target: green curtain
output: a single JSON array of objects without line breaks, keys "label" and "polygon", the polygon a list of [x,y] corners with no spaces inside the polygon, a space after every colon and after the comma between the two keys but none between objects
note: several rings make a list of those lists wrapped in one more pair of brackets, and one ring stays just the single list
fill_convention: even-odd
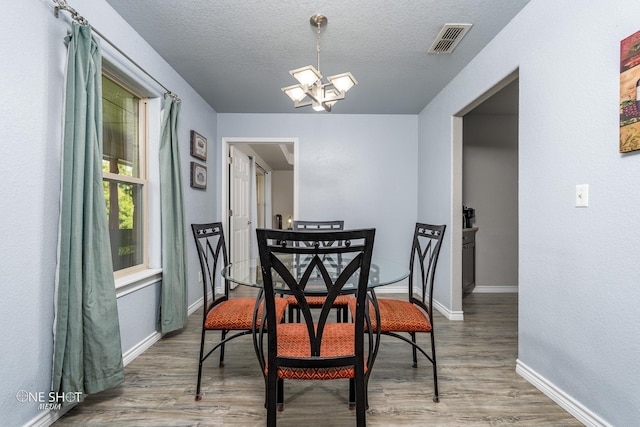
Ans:
[{"label": "green curtain", "polygon": [[101,55],[98,41],[91,35],[91,28],[73,22],[72,33],[67,37],[68,53],[63,144],[62,185],[61,194],[58,269],[57,273],[56,306],[52,390],[58,393],[82,393],[80,399],[86,394],[96,393],[124,382],[119,324],[107,219],[102,180],[102,114]]},{"label": "green curtain", "polygon": [[171,95],[166,97],[162,122],[162,130],[159,154],[160,162],[161,220],[162,244],[162,261],[163,273],[161,293],[160,313],[158,321],[158,328],[163,334],[183,328],[187,321],[187,295],[186,246],[184,215],[184,208],[178,138],[177,133],[177,124],[180,107],[180,101]]}]

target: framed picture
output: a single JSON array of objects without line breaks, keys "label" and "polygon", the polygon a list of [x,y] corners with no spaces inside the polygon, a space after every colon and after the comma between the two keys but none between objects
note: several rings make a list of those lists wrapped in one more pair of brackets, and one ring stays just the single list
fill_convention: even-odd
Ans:
[{"label": "framed picture", "polygon": [[195,162],[191,162],[191,176],[190,183],[192,188],[202,189],[206,190],[207,182],[207,168],[203,165],[199,164]]},{"label": "framed picture", "polygon": [[191,153],[190,151],[191,156],[198,158],[206,162],[207,152],[207,140],[201,135],[195,131],[192,130],[191,133]]},{"label": "framed picture", "polygon": [[640,150],[640,31],[639,31],[621,41],[620,60],[620,132],[619,151],[623,153]]}]

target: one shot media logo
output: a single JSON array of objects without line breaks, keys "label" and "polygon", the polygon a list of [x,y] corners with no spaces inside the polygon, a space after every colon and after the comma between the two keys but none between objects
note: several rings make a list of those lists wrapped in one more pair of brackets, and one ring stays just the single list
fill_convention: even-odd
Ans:
[{"label": "one shot media logo", "polygon": [[78,392],[30,392],[23,390],[21,390],[16,393],[16,399],[22,403],[37,403],[40,410],[60,410],[63,403],[76,403],[80,401],[82,393]]}]

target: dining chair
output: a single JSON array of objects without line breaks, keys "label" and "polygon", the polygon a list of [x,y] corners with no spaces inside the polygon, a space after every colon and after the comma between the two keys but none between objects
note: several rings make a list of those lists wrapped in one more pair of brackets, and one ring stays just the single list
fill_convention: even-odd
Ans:
[{"label": "dining chair", "polygon": [[[446,226],[416,223],[414,233],[409,266],[410,271],[408,283],[408,300],[377,298],[379,317],[372,316],[372,326],[382,334],[400,339],[412,346],[413,367],[418,368],[417,351],[421,352],[432,364],[433,372],[434,402],[439,402],[437,375],[436,350],[433,326],[433,308],[432,304],[435,272]],[[430,354],[417,343],[416,338],[417,333],[426,333],[430,335],[431,347]],[[350,309],[353,313],[356,308],[356,301],[350,301]]]},{"label": "dining chair", "polygon": [[[339,231],[292,231],[257,229],[257,236],[264,290],[265,309],[261,326],[254,335],[254,344],[265,379],[267,418],[267,426],[276,426],[276,411],[284,409],[284,379],[314,380],[349,379],[349,407],[355,406],[357,426],[366,425],[365,413],[367,402],[367,380],[365,376],[375,357],[378,334],[373,333],[368,315],[369,308],[367,286],[375,233],[375,229]],[[301,311],[303,323],[277,323],[277,314],[274,295],[281,292],[294,296]],[[345,292],[355,295],[354,322],[329,322],[328,318],[336,298]],[[320,312],[314,319],[308,302],[310,285],[317,292],[321,292],[326,296]],[[335,271],[328,256],[342,256],[343,268]],[[323,246],[320,241],[337,241],[339,245]],[[300,257],[308,259],[302,268],[296,263]],[[306,241],[316,242],[308,246],[301,243]],[[365,350],[365,332],[367,345]]]},{"label": "dining chair", "polygon": [[[321,221],[293,220],[293,231],[319,231],[344,230],[344,220]],[[336,309],[338,322],[347,322],[349,310],[348,308],[349,296],[345,295],[339,295],[334,302],[334,308]],[[300,311],[295,297],[291,296],[286,297],[288,304],[288,314],[289,322],[293,322],[295,312],[295,321],[300,322]],[[309,296],[307,301],[311,308],[321,308],[324,302],[324,297],[320,296]],[[330,241],[320,241],[323,246],[330,246],[340,242]],[[299,242],[298,244],[310,245],[313,242]]]},{"label": "dining chair", "polygon": [[[224,367],[224,355],[225,343],[235,338],[252,333],[253,317],[256,299],[251,297],[241,298],[229,298],[230,284],[225,278],[221,292],[215,287],[218,280],[222,278],[221,271],[228,263],[228,256],[221,222],[201,224],[191,224],[201,269],[203,288],[203,313],[196,395],[195,400],[202,400],[201,382],[203,363],[216,349],[220,348],[220,355],[219,366]],[[205,342],[206,332],[221,331],[221,340],[205,354]],[[286,301],[282,298],[277,298],[275,301],[276,313],[275,319],[283,319],[286,308]],[[230,331],[236,332],[232,335],[226,336]]]}]

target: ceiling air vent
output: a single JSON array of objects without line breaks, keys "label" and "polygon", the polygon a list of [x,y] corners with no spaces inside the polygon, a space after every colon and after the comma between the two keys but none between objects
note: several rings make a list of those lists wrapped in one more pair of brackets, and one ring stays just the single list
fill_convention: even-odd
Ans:
[{"label": "ceiling air vent", "polygon": [[439,33],[427,53],[451,53],[467,32],[471,28],[472,24],[445,24]]}]

